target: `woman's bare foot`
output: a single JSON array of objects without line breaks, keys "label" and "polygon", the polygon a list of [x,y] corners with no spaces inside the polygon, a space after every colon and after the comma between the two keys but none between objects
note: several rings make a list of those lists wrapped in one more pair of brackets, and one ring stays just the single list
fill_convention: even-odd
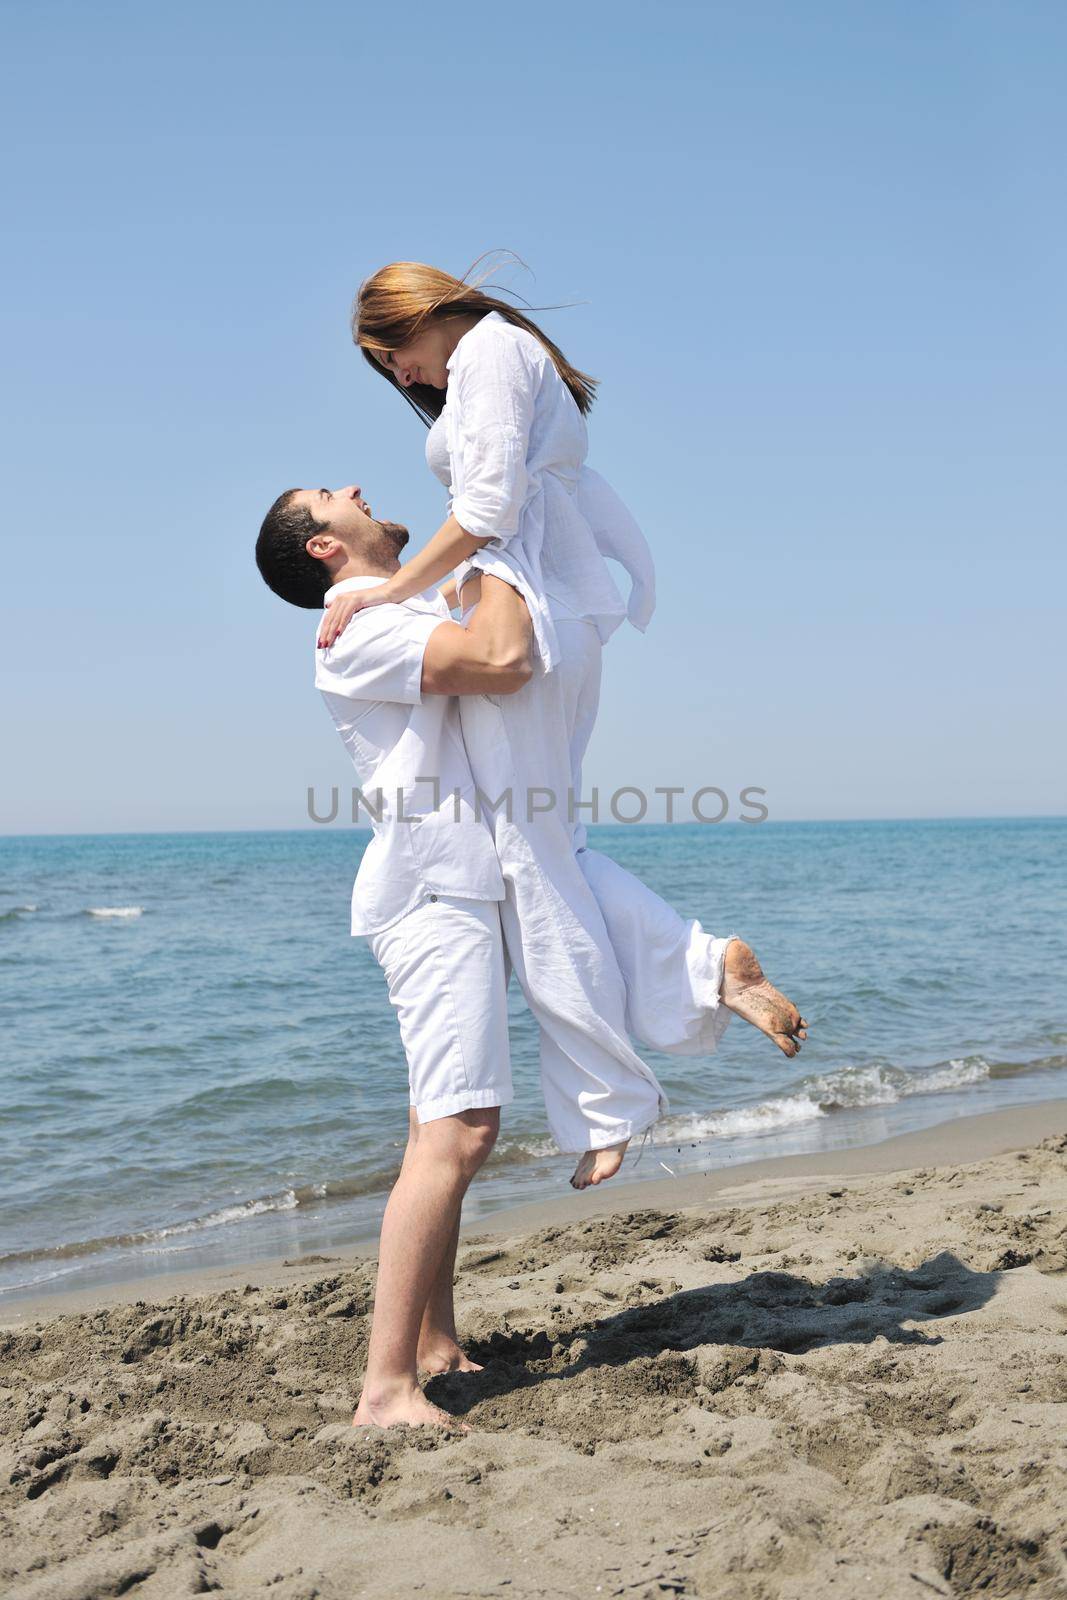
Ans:
[{"label": "woman's bare foot", "polygon": [[766,979],[752,949],[740,939],[731,939],[726,948],[721,996],[726,1007],[756,1027],[770,1038],[786,1056],[791,1057],[798,1052],[806,1035],[806,1023],[795,1006]]},{"label": "woman's bare foot", "polygon": [[596,1150],[586,1151],[581,1157],[570,1182],[573,1187],[580,1190],[600,1183],[614,1176],[619,1171],[629,1140]]},{"label": "woman's bare foot", "polygon": [[453,1339],[444,1335],[437,1335],[420,1343],[417,1355],[417,1366],[419,1371],[434,1376],[452,1372],[477,1372],[483,1370],[482,1366],[469,1358]]},{"label": "woman's bare foot", "polygon": [[373,1393],[365,1388],[361,1395],[352,1423],[353,1427],[379,1427],[386,1428],[402,1424],[414,1426],[431,1426],[469,1433],[471,1428],[429,1402],[420,1388],[406,1385],[395,1389],[384,1389]]}]

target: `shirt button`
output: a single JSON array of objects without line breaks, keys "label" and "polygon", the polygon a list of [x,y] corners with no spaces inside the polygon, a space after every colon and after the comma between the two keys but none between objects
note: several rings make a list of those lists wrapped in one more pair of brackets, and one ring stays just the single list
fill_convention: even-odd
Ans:
[{"label": "shirt button", "polygon": [[431,894],[428,899],[432,902],[437,902],[438,898],[437,894]]}]

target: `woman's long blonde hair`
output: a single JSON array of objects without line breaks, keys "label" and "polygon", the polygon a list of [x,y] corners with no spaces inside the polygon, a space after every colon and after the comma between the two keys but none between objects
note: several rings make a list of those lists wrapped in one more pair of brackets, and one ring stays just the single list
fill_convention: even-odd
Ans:
[{"label": "woman's long blonde hair", "polygon": [[415,262],[396,262],[379,269],[360,286],[352,312],[352,335],[371,367],[396,387],[428,427],[440,413],[446,400],[444,392],[428,385],[401,386],[393,372],[381,364],[380,357],[409,343],[427,320],[441,320],[461,315],[499,313],[509,322],[530,332],[545,348],[583,415],[589,414],[598,381],[569,364],[561,351],[532,320],[510,304],[484,292],[480,287],[433,267]]}]

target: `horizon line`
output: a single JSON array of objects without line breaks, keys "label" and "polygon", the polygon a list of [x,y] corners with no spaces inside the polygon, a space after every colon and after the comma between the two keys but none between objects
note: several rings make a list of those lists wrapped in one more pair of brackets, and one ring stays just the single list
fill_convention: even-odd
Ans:
[{"label": "horizon line", "polygon": [[[846,825],[919,823],[1067,821],[1067,813],[1041,813],[943,814],[911,816],[827,817],[766,819],[748,822],[740,818],[726,818],[721,822],[679,821],[599,822],[586,824],[587,830],[669,828],[703,829],[725,826],[741,827]],[[118,838],[249,836],[271,834],[314,835],[326,831],[372,835],[374,829],[370,825],[308,823],[300,827],[251,827],[155,828],[116,830],[103,828],[80,832],[57,830],[0,833],[0,840]]]}]

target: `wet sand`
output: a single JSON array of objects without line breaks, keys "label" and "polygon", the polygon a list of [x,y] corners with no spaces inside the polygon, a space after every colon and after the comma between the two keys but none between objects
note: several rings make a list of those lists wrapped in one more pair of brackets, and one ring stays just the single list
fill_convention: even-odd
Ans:
[{"label": "wet sand", "polygon": [[1067,1102],[960,1120],[863,1149],[737,1166],[714,1175],[567,1194],[483,1220],[461,1245],[457,1293],[461,1330],[486,1372],[433,1380],[428,1393],[472,1426],[469,1436],[351,1429],[373,1292],[374,1262],[351,1253],[170,1279],[51,1297],[0,1312],[0,1595],[26,1600],[82,1600],[121,1593],[152,1600],[205,1592],[295,1600],[358,1596],[698,1596],[716,1600],[1067,1595]]}]

